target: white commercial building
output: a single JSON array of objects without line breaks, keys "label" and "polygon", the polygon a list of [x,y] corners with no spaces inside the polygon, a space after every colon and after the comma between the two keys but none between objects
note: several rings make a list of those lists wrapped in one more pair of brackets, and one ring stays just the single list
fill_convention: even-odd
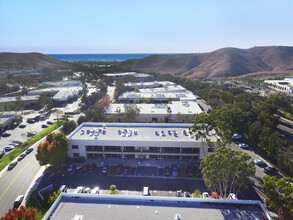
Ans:
[{"label": "white commercial building", "polygon": [[264,82],[272,85],[273,88],[279,91],[287,92],[289,93],[293,93],[293,78],[286,78],[283,80],[265,80]]},{"label": "white commercial building", "polygon": [[80,86],[82,85],[81,81],[73,80],[64,80],[60,81],[55,81],[43,82],[42,85],[52,86],[57,87],[63,87],[76,86]]},{"label": "white commercial building", "polygon": [[133,83],[125,83],[125,86],[127,86],[131,88],[131,89],[140,88],[138,89],[145,88],[155,88],[160,87],[173,86],[177,85],[175,83],[167,81],[155,81],[153,82],[141,82],[135,83],[137,82]]},{"label": "white commercial building", "polygon": [[[189,128],[191,128],[193,124],[172,124],[124,123],[83,123],[71,133],[68,137],[70,143],[68,149],[68,157],[73,158],[85,157],[86,159],[91,158],[116,158],[129,159],[133,158],[140,159],[179,159],[177,160],[191,159],[198,161],[212,151],[207,144],[200,139],[196,140],[194,134],[189,132]],[[209,135],[212,142],[216,143],[218,137],[216,135],[214,131],[209,134]]]},{"label": "white commercial building", "polygon": [[166,121],[166,119],[170,122],[184,122],[192,120],[196,114],[203,112],[201,108],[197,102],[191,101],[174,101],[169,104],[164,103],[158,104],[126,104],[120,103],[116,104],[112,104],[107,107],[106,112],[107,115],[115,115],[119,118],[120,115],[125,112],[125,108],[129,107],[131,108],[135,108],[139,109],[139,113],[136,118],[136,122],[142,122],[149,123],[162,121]]},{"label": "white commercial building", "polygon": [[141,102],[143,102],[147,98],[149,102],[154,103],[167,103],[170,101],[196,101],[197,97],[191,92],[190,91],[180,92],[174,92],[170,91],[172,92],[156,92],[152,93],[130,92],[125,92],[121,94],[118,98],[118,102],[127,103],[133,103],[135,99],[137,99]]},{"label": "white commercial building", "polygon": [[152,75],[142,73],[130,72],[126,72],[122,73],[108,73],[103,75],[106,76],[111,77],[115,80],[121,79],[127,77],[127,76],[131,76],[135,77],[137,81],[143,81],[148,78],[152,77]]}]

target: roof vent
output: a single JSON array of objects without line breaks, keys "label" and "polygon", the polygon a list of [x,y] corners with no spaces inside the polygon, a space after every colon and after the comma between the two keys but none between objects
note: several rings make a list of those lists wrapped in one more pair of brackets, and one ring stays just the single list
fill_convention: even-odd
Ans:
[{"label": "roof vent", "polygon": [[174,219],[177,220],[181,220],[181,218],[180,214],[175,214]]}]

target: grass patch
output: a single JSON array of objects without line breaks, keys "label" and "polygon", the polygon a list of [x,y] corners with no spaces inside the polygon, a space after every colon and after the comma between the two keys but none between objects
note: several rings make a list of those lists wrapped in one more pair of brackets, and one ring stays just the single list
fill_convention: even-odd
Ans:
[{"label": "grass patch", "polygon": [[38,219],[42,219],[48,210],[49,210],[50,206],[47,204],[44,205],[44,208],[40,207],[38,203],[35,201],[34,196],[36,196],[38,191],[38,188],[37,190],[33,191],[30,196],[29,200],[28,200],[26,208],[28,208],[32,207],[36,209],[37,213],[37,215]]},{"label": "grass patch", "polygon": [[278,111],[282,117],[283,117],[289,120],[293,120],[293,115],[289,113],[285,112],[284,111],[279,109]]},{"label": "grass patch", "polygon": [[185,178],[186,176],[186,172],[184,168],[178,168],[178,177],[182,177]]},{"label": "grass patch", "polygon": [[114,166],[110,166],[109,168],[108,175],[115,175],[116,172],[116,168],[118,167]]},{"label": "grass patch", "polygon": [[5,156],[0,160],[0,171],[3,169],[12,161],[22,153],[29,147],[31,146],[58,128],[63,124],[63,121],[59,121],[45,129],[34,136],[20,145],[21,146],[17,147]]}]

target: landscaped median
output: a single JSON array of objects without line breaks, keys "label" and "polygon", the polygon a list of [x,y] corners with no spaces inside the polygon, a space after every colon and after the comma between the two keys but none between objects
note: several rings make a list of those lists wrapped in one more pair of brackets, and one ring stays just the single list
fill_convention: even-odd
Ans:
[{"label": "landscaped median", "polygon": [[0,160],[0,171],[4,169],[8,164],[16,158],[28,148],[58,128],[63,125],[63,121],[59,121],[55,123],[37,134],[21,144],[21,145],[17,147],[13,150],[10,152]]}]

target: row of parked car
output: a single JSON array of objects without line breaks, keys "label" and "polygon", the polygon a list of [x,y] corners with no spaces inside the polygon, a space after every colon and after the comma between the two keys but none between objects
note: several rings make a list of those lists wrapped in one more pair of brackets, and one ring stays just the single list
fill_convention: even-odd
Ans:
[{"label": "row of parked car", "polygon": [[[203,192],[202,194],[202,198],[206,198],[204,199],[210,198],[215,199],[219,199],[219,197],[217,193],[218,192],[211,192],[211,194],[210,196],[208,192]],[[228,199],[237,200],[237,198],[235,194],[234,193],[230,193],[227,198]]]},{"label": "row of parked car", "polygon": [[[97,165],[96,164],[92,164],[78,165],[77,166],[73,164],[70,164],[67,168],[67,172],[71,172],[75,170],[77,171],[81,171],[83,173],[87,173],[87,172],[91,174],[93,174],[97,168]],[[108,170],[108,167],[106,166],[104,166],[101,171],[103,174],[107,174]]]},{"label": "row of parked car", "polygon": [[12,170],[17,164],[17,163],[23,159],[27,155],[33,151],[33,150],[32,146],[31,148],[29,148],[23,153],[19,155],[20,156],[8,165],[8,170]]}]

